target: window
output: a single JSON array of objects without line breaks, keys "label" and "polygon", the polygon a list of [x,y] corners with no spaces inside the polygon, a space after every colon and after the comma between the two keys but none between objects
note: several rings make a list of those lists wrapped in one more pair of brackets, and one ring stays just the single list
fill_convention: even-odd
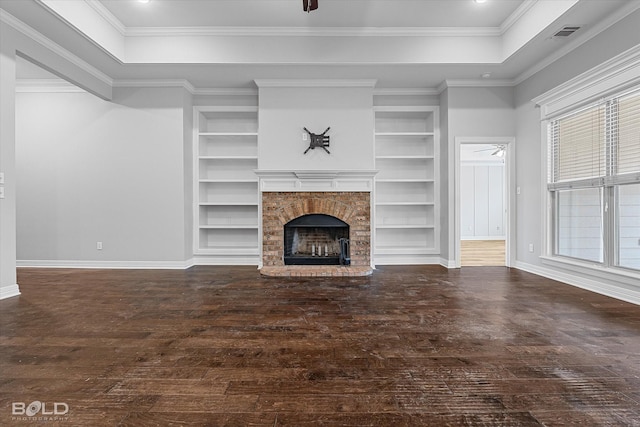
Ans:
[{"label": "window", "polygon": [[594,104],[548,122],[549,144],[549,166],[548,189],[552,198],[553,224],[553,255],[573,258],[602,264],[608,266],[640,270],[640,90],[635,90]]}]

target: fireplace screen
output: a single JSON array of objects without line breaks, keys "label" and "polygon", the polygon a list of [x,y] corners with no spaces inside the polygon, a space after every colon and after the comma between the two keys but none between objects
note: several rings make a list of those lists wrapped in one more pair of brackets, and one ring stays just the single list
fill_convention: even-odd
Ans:
[{"label": "fireplace screen", "polygon": [[349,234],[349,225],[339,219],[329,215],[319,214],[308,214],[295,219],[284,225],[284,265],[341,265],[349,254],[341,254],[345,249],[345,242],[348,242]]}]

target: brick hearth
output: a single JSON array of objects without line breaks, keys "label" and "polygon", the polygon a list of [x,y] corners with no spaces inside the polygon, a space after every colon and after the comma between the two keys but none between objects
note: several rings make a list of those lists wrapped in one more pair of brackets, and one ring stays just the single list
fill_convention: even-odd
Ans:
[{"label": "brick hearth", "polygon": [[[262,192],[263,258],[263,274],[285,276],[299,276],[303,275],[322,276],[364,275],[371,273],[370,262],[371,244],[370,209],[370,192]],[[349,224],[350,228],[350,243],[351,267],[327,266],[284,266],[284,225],[293,219],[306,214],[324,214],[331,215]]]}]

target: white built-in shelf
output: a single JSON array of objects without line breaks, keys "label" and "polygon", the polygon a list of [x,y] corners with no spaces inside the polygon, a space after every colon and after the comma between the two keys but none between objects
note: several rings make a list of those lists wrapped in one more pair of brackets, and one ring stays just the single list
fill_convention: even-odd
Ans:
[{"label": "white built-in shelf", "polygon": [[259,249],[259,206],[258,177],[254,174],[258,161],[258,126],[257,107],[249,106],[212,106],[210,107],[195,107],[195,149],[194,172],[195,179],[194,198],[195,210],[194,251],[196,255],[213,256],[208,261],[214,263],[258,263]]},{"label": "white built-in shelf", "polygon": [[437,185],[438,174],[438,148],[436,143],[438,132],[437,107],[422,106],[378,106],[373,108],[375,113],[375,160],[378,173],[375,178],[374,251],[374,259],[376,263],[402,263],[423,260],[426,255],[437,254],[439,248],[439,233],[437,223],[439,208]]}]

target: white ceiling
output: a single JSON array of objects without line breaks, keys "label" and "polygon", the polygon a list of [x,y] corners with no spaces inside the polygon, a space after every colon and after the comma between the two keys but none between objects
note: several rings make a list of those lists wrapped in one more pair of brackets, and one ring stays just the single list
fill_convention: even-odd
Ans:
[{"label": "white ceiling", "polygon": [[388,27],[396,28],[407,27],[498,27],[519,7],[523,4],[525,0],[495,0],[480,4],[470,0],[320,0],[318,9],[309,13],[304,13],[302,0],[151,0],[147,5],[136,1],[116,0],[101,0],[102,4],[126,27],[184,27],[203,26],[270,27]]},{"label": "white ceiling", "polygon": [[[135,80],[185,80],[197,88],[255,88],[254,79],[302,78],[307,79],[377,79],[377,88],[438,88],[445,81],[471,81],[500,85],[517,83],[640,7],[638,0],[489,0],[481,5],[469,0],[319,0],[319,9],[310,13],[303,11],[302,0],[152,0],[147,4],[131,0],[0,0],[1,7],[116,82]],[[79,4],[101,19],[97,22],[69,18],[61,19],[70,7]],[[582,28],[571,37],[560,39],[551,36],[565,25],[578,25]],[[37,78],[38,74],[27,64],[20,64],[20,78]],[[480,78],[490,72],[490,79]]]}]

